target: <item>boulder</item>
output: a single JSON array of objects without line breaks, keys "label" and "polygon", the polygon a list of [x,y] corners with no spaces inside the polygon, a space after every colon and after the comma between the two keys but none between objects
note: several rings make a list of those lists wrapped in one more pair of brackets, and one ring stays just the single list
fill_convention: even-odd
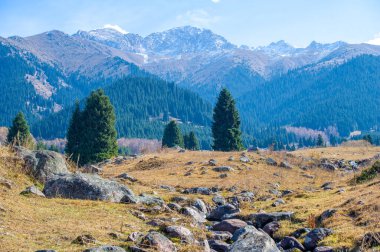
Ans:
[{"label": "boulder", "polygon": [[194,236],[190,230],[184,227],[180,226],[169,226],[165,228],[165,232],[169,237],[178,238],[183,242],[188,244],[192,244],[195,243],[195,239]]},{"label": "boulder", "polygon": [[257,231],[257,230],[254,226],[248,225],[243,228],[241,228],[237,230],[233,233],[233,235],[231,239],[234,242],[236,242],[240,236],[249,232],[253,231]]},{"label": "boulder", "polygon": [[189,200],[188,199],[187,197],[179,196],[175,196],[171,198],[171,201],[178,203],[183,203]]},{"label": "boulder", "polygon": [[327,190],[331,190],[335,187],[333,187],[333,182],[328,182],[324,183],[321,187],[322,189]]},{"label": "boulder", "polygon": [[142,203],[149,206],[160,205],[158,206],[163,206],[165,203],[163,199],[159,197],[154,195],[149,195],[144,193],[140,195],[137,200],[138,200],[139,203]]},{"label": "boulder", "polygon": [[210,188],[204,187],[196,187],[192,188],[188,188],[183,191],[184,194],[195,194],[210,195],[212,194],[212,190]]},{"label": "boulder", "polygon": [[229,251],[229,247],[230,245],[224,241],[220,240],[208,240],[209,245],[212,250],[219,252],[225,252]]},{"label": "boulder", "polygon": [[298,249],[302,251],[305,251],[305,249],[304,247],[296,238],[287,236],[283,238],[279,244],[281,248],[283,248],[285,250]]},{"label": "boulder", "polygon": [[270,213],[257,213],[249,215],[249,219],[253,222],[255,227],[258,228],[262,228],[267,224],[274,221],[289,220],[291,219],[294,214],[293,212],[274,212]]},{"label": "boulder", "polygon": [[0,185],[6,187],[8,189],[12,189],[13,185],[13,182],[4,178],[0,177]]},{"label": "boulder", "polygon": [[304,241],[304,245],[307,250],[312,250],[316,248],[319,242],[329,235],[330,235],[333,233],[331,229],[325,228],[315,228],[306,235]]},{"label": "boulder", "polygon": [[242,156],[241,158],[240,156],[240,161],[244,163],[249,163],[251,161],[248,157],[244,156]]},{"label": "boulder", "polygon": [[226,202],[225,198],[223,196],[219,195],[215,195],[212,199],[212,200],[215,204],[221,206],[219,205],[224,205]]},{"label": "boulder", "polygon": [[292,165],[285,161],[282,161],[279,166],[286,169],[291,169],[294,167]]},{"label": "boulder", "polygon": [[192,202],[192,206],[198,209],[201,213],[206,214],[208,213],[207,207],[203,200],[199,199],[195,199],[193,203]]},{"label": "boulder", "polygon": [[220,173],[219,178],[223,179],[228,177],[228,174],[224,173],[222,174],[221,175]]},{"label": "boulder", "polygon": [[250,229],[245,232],[246,233],[241,234],[235,242],[230,246],[229,251],[232,252],[278,252],[280,251],[277,247],[273,239],[267,234],[265,232],[254,229]]},{"label": "boulder", "polygon": [[175,192],[176,191],[174,187],[167,185],[160,185],[160,188],[168,191]]},{"label": "boulder", "polygon": [[96,243],[97,241],[92,235],[88,234],[84,235],[81,235],[77,237],[77,238],[72,241],[73,244],[84,245]]},{"label": "boulder", "polygon": [[303,235],[306,234],[312,230],[309,228],[301,228],[299,229],[298,229],[291,234],[291,236],[296,237],[294,238],[299,238]]},{"label": "boulder", "polygon": [[130,181],[132,182],[136,182],[137,180],[137,179],[133,177],[126,173],[123,173],[115,177],[117,178]]},{"label": "boulder", "polygon": [[218,166],[220,167],[216,167],[211,170],[213,170],[217,172],[228,172],[233,171],[233,168],[229,166]]},{"label": "boulder", "polygon": [[277,166],[277,162],[273,159],[272,158],[268,158],[267,157],[266,162],[268,165]]},{"label": "boulder", "polygon": [[235,216],[241,211],[233,205],[229,204],[227,204],[225,205],[219,206],[212,210],[208,216],[207,217],[208,220],[213,221],[221,221],[221,220],[233,218]]},{"label": "boulder", "polygon": [[144,234],[140,232],[133,232],[130,234],[129,235],[127,239],[129,241],[135,242],[140,238],[144,237]]},{"label": "boulder", "polygon": [[333,216],[337,211],[336,209],[328,209],[324,211],[317,219],[318,222],[321,223],[325,220]]},{"label": "boulder", "polygon": [[92,248],[87,249],[82,252],[126,252],[126,250],[120,247],[116,246],[110,246],[106,245],[104,246],[103,246]]},{"label": "boulder", "polygon": [[86,173],[95,173],[97,174],[102,172],[104,170],[98,166],[94,165],[86,165],[80,168],[80,170],[81,172]]},{"label": "boulder", "polygon": [[154,249],[155,251],[166,252],[175,252],[178,250],[177,249],[174,245],[168,238],[161,234],[155,231],[151,231],[145,236],[144,236],[138,245],[143,248]]},{"label": "boulder", "polygon": [[210,159],[208,162],[209,165],[212,166],[216,166],[217,162],[215,159]]},{"label": "boulder", "polygon": [[70,173],[66,164],[65,158],[60,154],[56,152],[52,151],[43,150],[31,151],[25,148],[21,147],[15,147],[16,152],[25,162],[25,167],[28,174],[33,177],[41,183],[46,183],[47,179],[55,175],[66,174]]},{"label": "boulder", "polygon": [[32,186],[28,187],[19,194],[24,195],[34,195],[42,197],[45,197],[44,193],[39,190],[36,186]]},{"label": "boulder", "polygon": [[227,241],[231,239],[232,238],[232,234],[230,232],[224,231],[215,231],[211,230],[209,236],[210,239],[211,237],[211,240],[218,240]]},{"label": "boulder", "polygon": [[279,222],[275,221],[274,221],[272,222],[271,222],[267,224],[263,227],[263,231],[267,233],[269,236],[273,237],[274,234],[279,230],[281,226]]},{"label": "boulder", "polygon": [[97,175],[89,174],[75,173],[71,174],[60,175],[49,179],[46,183],[43,191],[46,197],[58,197],[75,199],[96,200],[127,203],[136,203],[138,199],[129,188],[114,181],[103,179]]},{"label": "boulder", "polygon": [[171,202],[172,203],[170,203],[167,205],[171,210],[178,211],[182,208],[179,204]]},{"label": "boulder", "polygon": [[194,221],[198,223],[202,223],[206,222],[205,215],[199,212],[196,208],[190,207],[185,207],[180,210],[181,215],[182,214],[191,217]]},{"label": "boulder", "polygon": [[272,203],[272,206],[275,207],[281,205],[281,204],[285,204],[285,201],[282,199],[277,199],[276,201]]},{"label": "boulder", "polygon": [[246,226],[247,226],[247,223],[239,219],[227,219],[215,224],[212,226],[212,230],[217,231],[226,231],[231,233],[232,234],[237,230]]}]

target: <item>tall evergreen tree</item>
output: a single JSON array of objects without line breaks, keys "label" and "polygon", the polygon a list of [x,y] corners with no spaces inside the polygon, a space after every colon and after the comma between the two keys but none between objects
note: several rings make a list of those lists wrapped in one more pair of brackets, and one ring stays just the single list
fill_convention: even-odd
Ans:
[{"label": "tall evergreen tree", "polygon": [[191,131],[187,138],[187,144],[186,149],[193,150],[199,150],[199,142],[194,132],[192,131]]},{"label": "tall evergreen tree", "polygon": [[7,142],[10,144],[20,146],[28,147],[28,148],[32,147],[33,143],[32,136],[31,136],[28,124],[22,112],[19,112],[14,119],[11,127],[9,130],[7,137]]},{"label": "tall evergreen tree", "polygon": [[79,143],[79,164],[83,165],[83,164],[99,162],[117,155],[118,151],[117,140],[117,133],[115,127],[116,118],[115,116],[114,109],[108,97],[101,88],[92,92],[90,96],[87,99],[85,108],[80,117],[82,124],[80,127],[82,127]]},{"label": "tall evergreen tree", "polygon": [[228,151],[241,150],[243,147],[241,137],[240,125],[240,121],[239,114],[235,106],[235,102],[232,96],[228,90],[224,88],[220,93],[213,114],[213,118],[212,131],[214,140],[213,147],[214,150],[224,151]]},{"label": "tall evergreen tree", "polygon": [[80,156],[79,152],[79,148],[82,134],[82,121],[80,108],[79,103],[77,100],[75,107],[70,123],[67,133],[67,143],[65,149],[66,154],[74,161],[76,162]]},{"label": "tall evergreen tree", "polygon": [[320,147],[324,145],[324,141],[321,134],[318,134],[316,145]]},{"label": "tall evergreen tree", "polygon": [[166,147],[171,148],[177,146],[184,147],[184,143],[182,135],[180,129],[177,124],[174,120],[171,120],[167,125],[164,130],[164,132],[162,140],[162,147]]}]

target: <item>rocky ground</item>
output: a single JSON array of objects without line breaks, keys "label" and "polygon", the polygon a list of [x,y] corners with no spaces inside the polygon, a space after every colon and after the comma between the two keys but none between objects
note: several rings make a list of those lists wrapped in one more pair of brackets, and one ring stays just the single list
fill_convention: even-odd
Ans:
[{"label": "rocky ground", "polygon": [[73,168],[58,154],[46,151],[33,152],[23,149],[12,150],[0,146],[0,251],[35,251],[45,249],[60,251],[335,251],[365,250],[374,251],[379,248],[380,216],[380,176],[360,184],[354,182],[356,177],[379,158],[380,148],[359,145],[295,151],[291,153],[262,151],[226,153],[203,151],[196,152],[172,150],[165,150],[159,153],[130,157],[119,157],[100,164],[79,169]]}]

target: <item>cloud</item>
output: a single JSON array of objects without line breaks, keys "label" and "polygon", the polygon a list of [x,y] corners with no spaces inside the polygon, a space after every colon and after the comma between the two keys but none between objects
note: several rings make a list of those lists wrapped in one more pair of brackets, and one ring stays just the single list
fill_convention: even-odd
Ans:
[{"label": "cloud", "polygon": [[128,32],[119,26],[117,25],[108,24],[104,25],[104,28],[107,28],[115,30],[123,34],[127,34]]},{"label": "cloud", "polygon": [[219,3],[221,1],[219,0],[210,0],[214,3]]},{"label": "cloud", "polygon": [[213,24],[219,21],[219,17],[210,15],[208,12],[202,9],[198,9],[196,10],[190,10],[183,14],[177,16],[177,20],[180,24],[181,25],[190,25],[200,27],[208,27]]},{"label": "cloud", "polygon": [[380,33],[377,33],[374,37],[374,38],[366,42],[368,44],[376,45],[380,45]]}]

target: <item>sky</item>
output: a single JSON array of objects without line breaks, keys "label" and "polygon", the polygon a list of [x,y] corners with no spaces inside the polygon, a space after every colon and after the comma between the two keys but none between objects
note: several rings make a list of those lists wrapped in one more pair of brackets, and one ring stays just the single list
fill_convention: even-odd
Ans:
[{"label": "sky", "polygon": [[136,33],[145,36],[151,33],[162,31],[172,28],[187,25],[210,29],[214,32],[221,35],[234,44],[252,46],[262,46],[280,40],[284,40],[296,47],[305,47],[313,41],[324,43],[343,41],[351,43],[360,43],[367,42],[380,45],[380,0],[133,0],[4,0],[0,0],[0,36],[7,37],[15,35],[28,36],[51,30],[60,30],[71,35],[79,30],[91,30],[106,27],[112,27],[122,32]]}]

